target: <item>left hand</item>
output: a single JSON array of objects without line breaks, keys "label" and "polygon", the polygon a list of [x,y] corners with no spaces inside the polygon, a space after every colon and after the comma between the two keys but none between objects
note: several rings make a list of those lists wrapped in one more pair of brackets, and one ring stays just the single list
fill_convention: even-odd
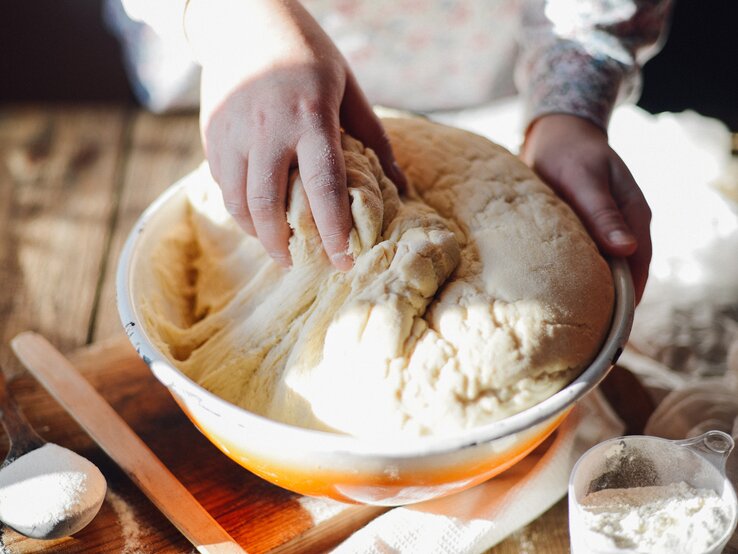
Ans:
[{"label": "left hand", "polygon": [[651,211],[640,189],[623,161],[609,146],[606,133],[588,120],[569,114],[550,114],[538,118],[528,130],[521,156],[554,191],[574,209],[597,244],[605,254],[627,257],[635,286],[636,302],[640,301],[647,279],[652,250],[650,232]]}]

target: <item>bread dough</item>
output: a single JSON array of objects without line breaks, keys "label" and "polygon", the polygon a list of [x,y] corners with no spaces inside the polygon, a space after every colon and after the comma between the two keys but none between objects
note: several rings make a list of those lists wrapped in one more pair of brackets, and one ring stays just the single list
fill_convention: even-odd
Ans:
[{"label": "bread dough", "polygon": [[217,395],[258,414],[293,425],[365,437],[446,434],[498,420],[536,404],[562,388],[595,357],[610,325],[614,298],[611,271],[573,212],[516,157],[480,136],[420,119],[389,119],[384,121],[397,157],[411,184],[408,196],[399,198],[394,185],[385,177],[373,152],[349,136],[342,137],[354,225],[349,250],[355,258],[355,268],[345,273],[334,270],[326,258],[298,175],[292,174],[287,216],[294,233],[289,243],[294,267],[286,272],[269,259],[256,239],[242,233],[224,210],[218,188],[210,181],[190,191],[188,213],[157,247],[151,259],[159,285],[143,302],[145,328],[176,367]]}]

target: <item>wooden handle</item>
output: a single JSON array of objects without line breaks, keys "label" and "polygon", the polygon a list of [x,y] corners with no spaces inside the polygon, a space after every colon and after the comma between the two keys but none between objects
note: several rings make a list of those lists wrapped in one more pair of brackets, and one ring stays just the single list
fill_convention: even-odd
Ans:
[{"label": "wooden handle", "polygon": [[215,521],[107,402],[62,354],[43,337],[35,333],[25,331],[10,342],[15,354],[33,375],[97,443],[122,469],[153,503],[200,552],[210,554],[245,552],[223,528]]}]

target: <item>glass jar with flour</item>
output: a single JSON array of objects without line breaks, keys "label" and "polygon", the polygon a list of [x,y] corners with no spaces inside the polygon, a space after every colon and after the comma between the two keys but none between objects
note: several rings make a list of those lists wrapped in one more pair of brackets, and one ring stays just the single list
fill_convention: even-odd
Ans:
[{"label": "glass jar with flour", "polygon": [[725,463],[734,445],[731,435],[718,431],[709,431],[698,437],[677,441],[645,436],[618,437],[598,444],[583,455],[573,469],[569,484],[569,514],[572,554],[633,554],[637,553],[702,554],[720,553],[735,530],[738,510],[736,494],[725,473]]}]

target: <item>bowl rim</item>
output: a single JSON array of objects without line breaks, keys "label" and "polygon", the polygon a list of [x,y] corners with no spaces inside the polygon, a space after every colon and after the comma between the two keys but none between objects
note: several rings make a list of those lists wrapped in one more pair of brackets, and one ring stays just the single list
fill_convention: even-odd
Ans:
[{"label": "bowl rim", "polygon": [[228,402],[204,388],[176,368],[155,346],[146,333],[134,303],[133,271],[137,252],[147,225],[167,203],[190,186],[196,185],[207,167],[201,166],[169,187],[143,211],[128,235],[119,257],[116,275],[116,293],[119,316],[131,343],[158,380],[177,396],[193,401],[212,415],[229,418],[232,423],[250,432],[260,428],[271,433],[271,439],[285,440],[294,446],[301,445],[309,449],[372,457],[404,458],[447,453],[494,441],[527,430],[564,412],[599,384],[622,353],[632,326],[635,306],[634,289],[627,261],[621,257],[608,259],[613,278],[615,293],[615,304],[610,328],[599,352],[587,368],[561,390],[537,404],[506,418],[462,431],[455,435],[435,435],[412,438],[362,438],[299,427],[269,419]]}]

